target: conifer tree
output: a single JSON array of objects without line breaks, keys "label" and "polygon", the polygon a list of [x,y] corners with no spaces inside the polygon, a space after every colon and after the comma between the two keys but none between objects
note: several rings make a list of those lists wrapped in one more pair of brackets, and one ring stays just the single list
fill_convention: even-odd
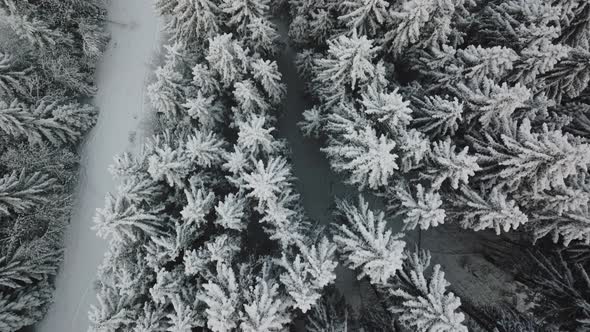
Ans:
[{"label": "conifer tree", "polygon": [[172,14],[170,19],[165,26],[166,30],[170,32],[175,40],[179,41],[202,40],[213,36],[220,31],[219,12],[221,10],[215,1],[207,0],[157,0],[156,7],[162,14]]},{"label": "conifer tree", "polygon": [[345,201],[338,201],[337,207],[344,220],[345,224],[337,226],[338,231],[334,238],[339,250],[346,258],[346,265],[354,269],[360,269],[359,279],[368,276],[372,284],[385,284],[402,267],[402,263],[406,256],[403,252],[406,243],[401,238],[402,234],[393,234],[391,230],[386,229],[387,222],[383,212],[370,210],[368,205],[361,196],[357,206]]},{"label": "conifer tree", "polygon": [[61,42],[69,43],[71,41],[59,31],[55,29],[51,29],[43,22],[36,18],[30,18],[26,16],[22,16],[14,14],[7,17],[8,23],[18,36],[26,40],[36,47],[46,48],[50,48]]},{"label": "conifer tree", "polygon": [[431,190],[426,191],[420,183],[415,186],[415,193],[406,185],[400,185],[395,191],[395,198],[401,203],[388,207],[391,209],[399,209],[397,213],[404,216],[404,229],[414,229],[419,226],[420,228],[425,230],[432,226],[435,227],[445,222],[446,213],[442,206],[442,201],[439,193]]},{"label": "conifer tree", "polygon": [[452,203],[454,207],[449,214],[453,217],[458,218],[461,224],[465,228],[470,228],[475,230],[492,229],[499,235],[502,231],[507,232],[520,226],[528,222],[528,218],[519,208],[514,200],[509,200],[505,194],[501,192],[499,188],[495,187],[486,195],[480,194],[464,185],[461,188],[461,193],[456,195]]},{"label": "conifer tree", "polygon": [[227,25],[235,28],[238,33],[245,34],[248,25],[255,19],[264,17],[266,12],[269,10],[269,0],[223,0],[221,8],[224,13],[228,15],[229,20]]},{"label": "conifer tree", "polygon": [[27,97],[29,94],[25,81],[27,73],[30,69],[17,69],[13,56],[6,53],[0,53],[0,96],[7,99],[10,99],[21,96]]},{"label": "conifer tree", "polygon": [[369,127],[362,131],[353,131],[330,141],[330,146],[322,149],[332,161],[332,167],[336,170],[350,173],[350,178],[348,181],[353,184],[358,184],[361,188],[368,187],[375,189],[381,186],[386,186],[395,170],[399,169],[397,162],[398,155],[392,152],[396,146],[396,142],[383,135],[378,136],[374,129]]},{"label": "conifer tree", "polygon": [[390,307],[391,312],[400,313],[399,320],[409,328],[424,332],[433,330],[449,332],[464,332],[468,331],[466,326],[462,324],[465,318],[464,313],[456,312],[462,302],[451,292],[447,292],[446,288],[449,284],[445,278],[445,274],[440,269],[440,265],[434,265],[429,281],[425,274],[431,259],[429,252],[418,252],[416,253],[408,253],[400,278],[400,288],[391,291],[391,295],[402,300],[401,305]]},{"label": "conifer tree", "polygon": [[341,36],[336,39],[328,41],[328,57],[320,59],[316,61],[317,81],[318,85],[322,87],[322,93],[329,104],[336,103],[342,100],[343,94],[346,87],[354,89],[359,84],[365,83],[371,78],[375,76],[375,66],[372,61],[379,48],[374,46],[371,40],[364,36],[358,36],[356,32],[351,37]]},{"label": "conifer tree", "polygon": [[221,77],[221,80],[226,86],[232,82],[239,81],[247,69],[248,65],[246,51],[240,46],[238,42],[232,39],[232,34],[222,34],[224,35],[219,35],[209,40],[209,47],[207,56],[207,60],[211,66],[211,69],[218,73]]},{"label": "conifer tree", "polygon": [[341,9],[342,15],[337,19],[342,20],[351,31],[357,30],[361,34],[371,36],[375,34],[381,24],[385,23],[389,18],[389,11],[388,13],[389,2],[382,0],[355,0],[351,1],[344,1],[341,5]]},{"label": "conifer tree", "polygon": [[47,201],[47,193],[57,180],[44,174],[38,173],[27,174],[24,169],[19,173],[15,171],[6,175],[0,179],[0,213],[4,215],[10,215],[13,213],[21,213],[32,208],[36,205]]},{"label": "conifer tree", "polygon": [[465,146],[459,153],[455,152],[456,148],[448,137],[445,141],[434,142],[430,159],[432,168],[424,176],[432,179],[432,187],[436,189],[441,187],[442,183],[449,179],[450,184],[453,189],[457,189],[460,183],[468,183],[470,177],[474,176],[476,171],[481,170],[477,162],[477,157],[468,154],[469,148]]},{"label": "conifer tree", "polygon": [[31,325],[41,319],[44,314],[44,307],[47,302],[51,301],[52,296],[50,287],[46,281],[44,281],[34,287],[26,288],[16,292],[6,293],[0,293],[0,329],[7,331],[18,331],[23,327]]}]

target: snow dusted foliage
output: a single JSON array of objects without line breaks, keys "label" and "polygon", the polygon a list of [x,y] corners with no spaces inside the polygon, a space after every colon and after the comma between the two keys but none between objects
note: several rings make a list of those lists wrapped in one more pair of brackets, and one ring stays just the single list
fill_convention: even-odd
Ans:
[{"label": "snow dusted foliage", "polygon": [[148,90],[159,124],[156,134],[135,155],[125,154],[116,158],[112,171],[121,185],[107,197],[105,207],[97,212],[95,228],[100,235],[110,240],[111,248],[99,272],[99,305],[92,309],[90,315],[93,331],[187,331],[200,328],[216,331],[284,331],[299,312],[310,310],[320,297],[323,289],[335,281],[335,245],[326,236],[317,241],[311,240],[319,235],[311,230],[294,187],[291,166],[287,160],[285,143],[276,137],[276,115],[287,92],[276,62],[267,56],[277,54],[275,26],[269,22],[271,6],[268,1],[227,0],[223,1],[157,1],[157,9],[165,16],[172,40]]},{"label": "snow dusted foliage", "polygon": [[378,48],[373,46],[373,42],[365,36],[358,36],[356,32],[350,37],[341,36],[333,40],[328,41],[329,52],[326,58],[316,60],[317,82],[329,82],[331,83],[321,85],[323,89],[322,94],[326,102],[330,104],[342,101],[347,87],[354,89],[358,84],[362,84],[366,82],[371,78],[375,76],[375,66],[372,61]]},{"label": "snow dusted foliage", "polygon": [[12,14],[6,17],[6,21],[8,24],[20,38],[26,40],[36,47],[44,48],[48,48],[57,44],[58,42],[67,43],[72,42],[58,30],[50,29],[46,23],[36,18],[30,18],[26,16],[22,16],[10,13]]},{"label": "snow dusted foliage", "polygon": [[423,100],[414,96],[413,102],[415,115],[412,120],[417,126],[420,131],[436,137],[447,135],[454,136],[462,120],[463,109],[464,105],[455,98],[451,100],[437,96],[425,96]]},{"label": "snow dusted foliage", "polygon": [[188,137],[185,148],[190,160],[200,166],[205,167],[210,167],[214,165],[220,165],[223,160],[224,148],[225,142],[216,135],[211,132],[207,133],[201,131],[195,130],[193,134]]},{"label": "snow dusted foliage", "polygon": [[182,58],[181,53],[184,46],[180,41],[174,44],[166,46],[166,55],[164,64],[155,70],[155,81],[148,86],[147,91],[151,104],[157,112],[162,113],[171,118],[177,115],[183,104],[179,102],[185,96],[184,87],[186,82],[183,78],[181,70],[182,62]]},{"label": "snow dusted foliage", "polygon": [[14,60],[14,56],[7,53],[0,53],[0,95],[3,99],[7,99],[22,96],[27,96],[29,92],[26,81],[27,72],[31,68],[18,68],[18,66]]},{"label": "snow dusted foliage", "polygon": [[16,292],[10,293],[0,293],[0,328],[4,331],[17,331],[24,327],[29,326],[42,319],[45,313],[46,304],[52,300],[52,294],[51,287],[47,281],[44,280],[31,287],[22,288]]},{"label": "snow dusted foliage", "polygon": [[525,106],[525,102],[529,99],[531,95],[529,90],[518,83],[513,87],[509,87],[506,83],[499,85],[495,84],[492,80],[485,78],[481,80],[481,86],[466,86],[460,82],[457,87],[458,93],[467,103],[471,112],[466,113],[467,121],[473,118],[477,118],[484,128],[486,128],[491,125],[499,127],[510,123],[510,119],[516,110]]},{"label": "snow dusted foliage", "polygon": [[341,5],[342,15],[337,18],[342,21],[343,21],[350,31],[357,31],[363,34],[370,35],[374,35],[379,28],[390,16],[388,9],[389,3],[384,0],[354,0],[352,1],[344,1]]},{"label": "snow dusted foliage", "polygon": [[398,130],[398,128],[405,128],[413,118],[411,117],[412,110],[408,107],[410,102],[403,100],[397,89],[390,93],[379,91],[372,87],[369,87],[366,93],[361,95],[361,103],[364,107],[365,111],[368,115],[376,117],[378,122],[382,123],[389,127],[389,130],[394,131]]},{"label": "snow dusted foliage", "polygon": [[294,302],[294,306],[305,313],[312,308],[321,296],[321,292],[324,287],[333,283],[336,278],[334,271],[337,265],[334,255],[337,246],[324,237],[318,243],[310,246],[298,241],[297,245],[301,252],[301,255],[296,255],[293,261],[288,260],[285,254],[279,262],[287,271],[280,276],[281,282],[285,287]]},{"label": "snow dusted foliage", "polygon": [[443,203],[439,193],[432,190],[426,191],[421,184],[417,184],[414,191],[407,185],[399,185],[393,194],[400,202],[398,206],[388,208],[397,210],[398,214],[403,215],[404,229],[411,230],[419,226],[422,229],[426,230],[431,227],[435,227],[445,222],[446,213],[442,206]]},{"label": "snow dusted foliage", "polygon": [[440,265],[434,265],[429,278],[425,273],[430,264],[430,254],[424,251],[419,252],[406,252],[407,257],[402,270],[399,274],[398,288],[391,290],[391,295],[400,300],[401,304],[397,304],[390,308],[392,312],[400,314],[399,319],[402,324],[413,330],[420,332],[434,331],[453,332],[468,332],[467,328],[463,323],[465,318],[464,314],[456,311],[461,305],[460,299],[446,289],[449,285],[445,278],[444,272],[440,270]]},{"label": "snow dusted foliage", "polygon": [[471,189],[466,186],[462,186],[459,194],[454,198],[452,203],[453,207],[450,213],[452,217],[458,218],[461,224],[465,228],[470,228],[476,231],[491,228],[499,235],[502,231],[507,232],[512,229],[516,229],[521,225],[529,221],[527,217],[516,204],[514,200],[507,200],[507,196],[501,192],[498,187],[494,187],[488,195],[482,195]]},{"label": "snow dusted foliage", "polygon": [[405,258],[404,250],[406,242],[401,240],[402,234],[393,234],[391,230],[387,230],[387,221],[383,211],[374,211],[369,208],[369,204],[360,195],[358,205],[343,201],[337,202],[337,208],[343,219],[344,224],[337,226],[337,233],[334,238],[340,252],[345,258],[347,267],[359,270],[358,278],[368,277],[373,284],[386,284],[391,277],[400,269]]},{"label": "snow dusted foliage", "polygon": [[475,81],[481,81],[488,77],[492,79],[505,76],[507,72],[513,68],[513,63],[519,58],[515,51],[507,47],[495,46],[490,48],[486,48],[479,46],[469,45],[467,48],[457,51],[457,55],[465,64],[468,69],[466,73],[466,77]]},{"label": "snow dusted foliage", "polygon": [[[391,212],[402,217],[407,230],[453,223],[475,231],[493,230],[497,233],[512,231],[531,233],[520,238],[540,239],[548,235],[564,244],[590,243],[587,148],[590,129],[588,38],[590,5],[585,1],[512,0],[508,1],[417,0],[397,1],[317,1],[291,0],[289,4],[290,24],[289,35],[297,52],[295,64],[301,77],[306,81],[305,96],[311,101],[299,125],[304,135],[319,138],[332,168],[345,177],[346,182],[385,199]],[[442,310],[444,323],[428,322],[429,313],[415,311],[406,320],[409,330],[467,330],[452,313],[459,305],[449,296],[450,312]],[[444,283],[438,268],[432,283],[444,304]],[[420,287],[431,287],[425,280]]]},{"label": "snow dusted foliage", "polygon": [[432,186],[436,189],[440,188],[443,183],[448,180],[448,182],[452,188],[457,189],[460,183],[469,183],[469,178],[481,169],[477,163],[477,157],[468,155],[468,147],[463,148],[460,152],[456,153],[456,147],[452,144],[450,139],[443,141],[434,142],[430,157],[429,170],[424,176],[428,178],[432,178]]},{"label": "snow dusted foliage", "polygon": [[391,30],[384,34],[384,41],[389,50],[394,56],[398,56],[411,45],[422,47],[437,47],[448,42],[453,32],[451,25],[453,20],[457,20],[456,11],[462,8],[464,1],[460,0],[449,1],[445,0],[427,1],[429,0],[411,0],[398,4],[391,12],[392,19]]},{"label": "snow dusted foliage", "polygon": [[281,76],[278,70],[278,66],[276,62],[271,62],[270,60],[266,60],[258,59],[252,65],[252,69],[254,77],[263,87],[265,91],[273,101],[278,102],[282,99],[286,92],[286,87],[281,81]]},{"label": "snow dusted foliage", "polygon": [[172,38],[179,41],[202,40],[215,35],[220,31],[219,13],[220,9],[217,1],[205,0],[156,0],[156,9],[162,14],[170,14],[170,18],[167,22],[165,29],[172,34]]},{"label": "snow dusted foliage", "polygon": [[321,332],[328,331],[339,332],[348,331],[353,328],[349,313],[352,309],[346,305],[344,298],[332,288],[328,288],[324,293],[320,301],[307,316],[305,324],[306,331],[315,332]]},{"label": "snow dusted foliage", "polygon": [[0,179],[0,214],[5,215],[10,215],[13,213],[23,213],[40,203],[46,202],[47,198],[45,195],[55,183],[57,179],[51,178],[45,174],[37,173],[27,174],[23,168],[19,174],[14,170],[11,174],[7,174]]},{"label": "snow dusted foliage", "polygon": [[310,109],[303,112],[303,120],[298,123],[298,127],[299,126],[302,132],[306,137],[310,137],[319,138],[319,137],[323,121],[320,108],[314,106],[314,107]]},{"label": "snow dusted foliage", "polygon": [[42,319],[52,301],[53,282],[62,258],[63,234],[68,223],[78,171],[77,145],[96,122],[97,108],[86,103],[96,91],[93,85],[95,66],[109,38],[104,28],[105,9],[102,1],[24,1],[2,0],[0,4],[0,26],[2,33],[0,40],[0,142],[0,207],[2,240],[0,244],[0,330],[9,332],[25,329]]},{"label": "snow dusted foliage", "polygon": [[215,208],[217,216],[216,223],[223,227],[227,229],[233,229],[238,231],[242,230],[247,226],[243,224],[242,219],[245,215],[244,211],[246,202],[244,198],[231,193],[226,196],[224,200],[220,200],[218,204]]},{"label": "snow dusted foliage", "polygon": [[562,189],[566,187],[567,180],[582,172],[588,172],[590,146],[579,138],[571,135],[565,134],[560,130],[550,130],[545,123],[539,132],[533,132],[531,122],[525,118],[518,128],[501,135],[500,142],[490,135],[485,141],[477,142],[476,147],[480,152],[486,165],[492,163],[497,171],[491,173],[488,177],[497,176],[493,181],[511,187],[526,185],[534,192],[539,192],[551,189]]},{"label": "snow dusted foliage", "polygon": [[249,48],[258,50],[261,54],[269,56],[276,56],[280,50],[279,45],[279,35],[274,24],[264,17],[256,17],[251,19],[247,26],[247,35],[246,44]]},{"label": "snow dusted foliage", "polygon": [[226,85],[232,82],[240,80],[246,69],[248,64],[247,60],[246,52],[235,39],[232,38],[232,34],[217,35],[209,41],[209,50],[207,56],[207,60],[210,64],[212,70],[218,73],[221,77],[221,81]]},{"label": "snow dusted foliage", "polygon": [[207,323],[207,327],[214,331],[222,332],[229,331],[238,327],[239,311],[239,287],[237,279],[234,272],[231,267],[219,262],[216,270],[217,273],[214,280],[209,280],[203,287],[203,291],[200,295],[200,300],[204,302],[207,307],[205,312],[208,318]]},{"label": "snow dusted foliage", "polygon": [[250,23],[255,19],[265,17],[269,10],[269,0],[223,0],[221,7],[223,12],[228,15],[229,22],[225,23],[230,27],[236,30],[238,33],[246,35],[246,31]]},{"label": "snow dusted foliage", "polygon": [[15,139],[26,138],[31,145],[39,145],[46,142],[56,146],[61,146],[67,144],[75,144],[81,138],[82,134],[93,126],[96,120],[97,111],[94,107],[87,105],[82,105],[75,103],[65,104],[60,100],[53,101],[47,100],[41,100],[35,105],[28,107],[15,99],[9,104],[0,99],[0,130],[6,135],[12,136]]},{"label": "snow dusted foliage", "polygon": [[283,188],[287,185],[286,182],[290,179],[291,175],[290,169],[287,166],[286,160],[279,158],[273,158],[265,165],[262,159],[258,161],[254,170],[250,173],[243,176],[244,182],[244,188],[249,191],[248,196],[256,198],[259,202],[259,206],[263,206],[264,204],[272,201],[276,201]]},{"label": "snow dusted foliage", "polygon": [[280,331],[291,322],[291,316],[288,312],[290,305],[290,300],[281,295],[279,291],[279,285],[274,283],[272,279],[266,279],[260,278],[254,287],[250,286],[248,297],[244,306],[242,322],[240,325],[241,330],[247,332],[263,332]]},{"label": "snow dusted foliage", "polygon": [[322,149],[332,161],[332,167],[336,170],[350,173],[349,183],[358,185],[362,188],[367,187],[374,189],[387,184],[394,171],[398,169],[397,160],[398,155],[392,152],[396,146],[396,142],[387,138],[385,135],[378,136],[374,129],[370,128],[360,131],[353,131],[342,136],[340,141],[332,140],[329,147]]}]

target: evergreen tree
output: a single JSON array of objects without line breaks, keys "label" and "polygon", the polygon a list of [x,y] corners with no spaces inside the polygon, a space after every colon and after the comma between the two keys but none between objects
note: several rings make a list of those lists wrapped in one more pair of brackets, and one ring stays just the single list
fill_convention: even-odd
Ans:
[{"label": "evergreen tree", "polygon": [[413,98],[413,109],[415,110],[412,122],[419,126],[420,130],[426,133],[437,136],[442,136],[447,135],[454,136],[463,119],[464,105],[455,98],[452,100],[438,96],[427,96],[423,99],[419,98]]},{"label": "evergreen tree", "polygon": [[17,331],[38,321],[42,318],[45,312],[45,304],[51,301],[52,296],[50,287],[46,280],[34,287],[26,288],[16,292],[6,293],[0,293],[0,328],[4,331]]},{"label": "evergreen tree", "polygon": [[203,287],[204,291],[199,296],[200,300],[204,302],[207,306],[205,312],[207,316],[207,327],[213,331],[219,332],[228,331],[238,327],[242,308],[240,298],[238,281],[232,268],[222,263],[218,263],[217,270],[216,280],[209,280]]},{"label": "evergreen tree", "polygon": [[391,230],[386,230],[387,221],[383,212],[370,210],[368,205],[361,196],[357,206],[345,201],[339,201],[336,206],[345,223],[338,226],[337,233],[334,238],[339,250],[346,258],[346,265],[353,269],[360,269],[359,279],[368,276],[372,284],[386,284],[391,277],[395,276],[396,272],[402,267],[402,263],[406,256],[403,252],[406,243],[401,238],[402,234],[393,234]]},{"label": "evergreen tree", "polygon": [[6,53],[0,53],[0,96],[4,98],[9,99],[21,96],[29,96],[29,91],[25,81],[27,73],[30,69],[17,69],[14,57]]},{"label": "evergreen tree", "polygon": [[340,8],[342,15],[337,18],[343,21],[351,31],[357,30],[360,34],[371,36],[375,34],[379,27],[389,19],[389,11],[388,13],[389,2],[382,0],[355,0],[351,1],[344,1]]},{"label": "evergreen tree", "polygon": [[266,12],[269,10],[269,0],[223,0],[221,7],[224,13],[228,15],[229,20],[227,25],[231,27],[235,27],[236,31],[241,34],[246,34],[247,26],[255,19],[264,17]]},{"label": "evergreen tree", "polygon": [[288,309],[290,305],[289,300],[283,297],[278,291],[279,285],[271,281],[260,278],[254,287],[250,289],[246,297],[246,303],[244,303],[243,317],[241,318],[240,329],[246,332],[263,332],[280,331],[283,327],[291,322],[291,318]]},{"label": "evergreen tree", "polygon": [[201,131],[195,130],[193,134],[189,136],[185,146],[186,153],[191,161],[202,167],[211,167],[215,165],[220,165],[223,160],[225,142],[211,132],[207,133]]},{"label": "evergreen tree", "polygon": [[542,83],[541,88],[549,98],[554,99],[559,103],[564,97],[573,98],[578,97],[588,86],[590,79],[590,52],[582,49],[574,49],[569,52],[569,56],[563,59],[555,65],[553,69],[540,77]]},{"label": "evergreen tree", "polygon": [[395,133],[399,132],[400,128],[404,128],[409,124],[412,119],[411,115],[412,111],[409,107],[409,101],[404,101],[401,95],[395,90],[391,93],[387,93],[379,91],[369,86],[366,94],[362,94],[362,98],[361,102],[365,109],[365,113],[376,117],[378,121],[387,125],[390,130]]},{"label": "evergreen tree", "polygon": [[398,214],[403,215],[404,229],[414,229],[419,226],[420,228],[425,230],[445,223],[446,212],[442,207],[442,202],[440,194],[431,190],[426,191],[420,183],[415,186],[415,193],[406,185],[400,185],[395,191],[395,201],[399,200],[399,203],[389,207],[390,210],[398,209]]},{"label": "evergreen tree", "polygon": [[180,102],[185,95],[183,88],[185,81],[179,71],[180,64],[176,53],[183,47],[183,44],[177,43],[166,47],[167,53],[164,65],[159,67],[155,72],[155,81],[149,85],[147,91],[152,105],[157,112],[165,114],[168,118],[174,118],[182,105]]},{"label": "evergreen tree", "polygon": [[36,206],[36,205],[47,201],[47,191],[51,190],[51,187],[55,184],[56,180],[44,174],[38,173],[27,174],[24,169],[19,173],[15,171],[6,175],[0,179],[0,213],[4,215],[10,215],[13,213],[22,213]]},{"label": "evergreen tree", "polygon": [[248,68],[248,62],[246,52],[239,44],[238,42],[232,39],[232,34],[222,34],[224,35],[219,35],[209,40],[209,46],[208,53],[206,58],[210,65],[212,70],[218,73],[221,77],[221,82],[227,85],[240,80],[242,76]]},{"label": "evergreen tree", "polygon": [[156,7],[161,13],[170,14],[171,19],[167,23],[165,27],[168,32],[170,32],[174,39],[178,41],[204,40],[213,36],[221,30],[219,12],[221,10],[215,1],[207,0],[157,0]]},{"label": "evergreen tree", "polygon": [[213,96],[206,97],[203,95],[200,89],[194,98],[187,98],[187,102],[181,105],[187,112],[190,117],[197,120],[203,129],[208,130],[215,128],[217,124],[223,121],[224,109],[220,103],[215,101]]},{"label": "evergreen tree", "polygon": [[51,29],[43,22],[36,18],[30,18],[26,16],[22,16],[15,14],[13,14],[7,17],[7,21],[9,25],[16,33],[20,37],[26,40],[36,47],[47,48],[53,47],[58,43],[70,43],[69,38],[62,34],[59,30]]},{"label": "evergreen tree", "polygon": [[[388,44],[389,50],[393,55],[399,55],[409,46],[417,43],[426,47],[432,46],[437,48],[440,43],[446,43],[452,30],[450,26],[455,13],[455,8],[462,6],[464,1],[422,0],[411,0],[405,2],[398,8],[389,14],[393,17],[394,27],[384,35],[385,44]],[[430,37],[425,37],[425,31],[429,31]]]},{"label": "evergreen tree", "polygon": [[266,164],[262,160],[258,160],[255,165],[255,169],[251,173],[243,175],[244,183],[243,188],[249,190],[248,197],[254,197],[259,201],[258,206],[260,207],[267,203],[274,201],[279,197],[277,196],[290,186],[289,181],[291,178],[291,171],[285,159],[278,157],[280,158],[270,158]]},{"label": "evergreen tree", "polygon": [[248,151],[251,155],[255,156],[260,153],[271,154],[277,151],[280,147],[279,142],[271,135],[275,131],[275,127],[265,128],[267,120],[264,116],[258,116],[254,115],[248,119],[248,121],[238,123],[238,128],[239,128],[237,145],[244,151]]},{"label": "evergreen tree", "polygon": [[246,227],[242,219],[245,215],[244,208],[245,210],[245,201],[243,197],[238,196],[234,194],[228,194],[223,201],[219,201],[215,209],[217,216],[216,223],[222,227],[229,229],[232,229],[240,231]]},{"label": "evergreen tree", "polygon": [[431,167],[425,177],[432,179],[432,188],[436,189],[441,187],[444,181],[449,180],[450,184],[453,189],[457,189],[460,183],[468,183],[470,177],[474,176],[476,171],[480,170],[477,161],[477,157],[468,154],[469,147],[465,147],[460,153],[454,152],[456,148],[448,137],[445,141],[434,142],[430,159]]},{"label": "evergreen tree", "polygon": [[430,254],[426,252],[417,253],[408,253],[400,278],[401,287],[391,291],[391,295],[403,301],[400,305],[393,306],[390,310],[395,313],[400,313],[399,320],[408,327],[423,332],[435,330],[449,332],[459,331],[464,332],[468,331],[466,326],[462,324],[465,318],[464,314],[456,311],[462,303],[452,292],[447,292],[446,288],[449,284],[445,278],[445,274],[440,269],[440,265],[434,265],[429,281],[424,273],[430,264]]},{"label": "evergreen tree", "polygon": [[294,302],[294,306],[305,313],[316,303],[321,296],[320,292],[310,279],[311,279],[308,265],[297,255],[292,263],[288,261],[284,255],[280,265],[287,271],[280,276],[281,283],[285,286],[288,293]]},{"label": "evergreen tree", "polygon": [[467,103],[470,112],[464,113],[467,120],[477,118],[484,128],[492,125],[495,127],[510,123],[510,120],[516,110],[525,106],[525,102],[531,97],[530,91],[526,88],[518,84],[513,87],[509,87],[505,82],[500,86],[495,84],[492,80],[487,79],[483,79],[481,86],[468,86],[461,84],[457,85],[458,93]]},{"label": "evergreen tree", "polygon": [[530,186],[534,192],[537,192],[552,188],[563,188],[567,178],[576,174],[581,170],[586,170],[588,165],[587,156],[588,145],[581,142],[574,137],[565,134],[559,130],[549,130],[547,126],[543,124],[541,133],[532,132],[532,127],[529,119],[524,119],[517,130],[501,135],[500,142],[492,136],[488,136],[486,141],[476,141],[475,147],[480,152],[482,161],[487,165],[493,164],[492,170],[484,178],[498,184],[505,184],[513,188],[523,184]]},{"label": "evergreen tree", "polygon": [[368,187],[375,189],[379,187],[388,185],[389,179],[399,167],[397,163],[397,154],[393,153],[396,143],[384,135],[377,136],[375,129],[369,127],[362,131],[353,131],[337,138],[331,139],[328,147],[322,149],[332,161],[331,165],[335,170],[349,173],[350,175],[348,182],[352,184],[358,184],[361,188]]},{"label": "evergreen tree", "polygon": [[271,62],[268,60],[259,59],[252,63],[252,69],[254,77],[263,87],[266,93],[271,99],[273,102],[277,103],[282,100],[286,92],[286,87],[281,81],[281,75],[278,69],[278,66],[276,62]]},{"label": "evergreen tree", "polygon": [[261,54],[271,56],[277,55],[280,51],[279,47],[279,36],[276,28],[272,22],[265,18],[261,17],[253,17],[247,27],[248,33],[248,37],[245,42],[247,43],[248,48],[258,50]]},{"label": "evergreen tree", "polygon": [[333,40],[328,41],[328,57],[316,60],[317,84],[322,87],[322,94],[327,102],[331,104],[342,100],[343,90],[347,87],[354,89],[358,85],[368,82],[370,78],[375,77],[375,66],[372,62],[379,48],[374,46],[372,41],[365,36],[358,36],[356,32],[351,37],[341,36]]},{"label": "evergreen tree", "polygon": [[105,199],[105,209],[98,209],[98,213],[94,220],[95,224],[94,228],[98,235],[104,238],[111,236],[118,241],[132,241],[138,238],[138,231],[142,231],[150,235],[157,235],[162,232],[162,228],[161,222],[157,216],[146,211],[139,211],[137,207],[129,202],[129,199],[123,196],[117,196],[107,195]]},{"label": "evergreen tree", "polygon": [[498,235],[502,231],[507,232],[520,226],[528,222],[528,218],[519,208],[514,200],[509,200],[505,194],[501,192],[498,187],[494,187],[488,195],[480,194],[464,185],[461,188],[461,194],[456,195],[452,203],[454,208],[449,213],[453,218],[458,218],[461,224],[465,228],[470,228],[477,231],[485,229],[494,229]]}]

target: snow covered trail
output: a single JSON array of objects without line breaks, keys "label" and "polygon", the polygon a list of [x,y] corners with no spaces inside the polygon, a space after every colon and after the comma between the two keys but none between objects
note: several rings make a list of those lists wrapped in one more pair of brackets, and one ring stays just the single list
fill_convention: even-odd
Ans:
[{"label": "snow covered trail", "polygon": [[98,238],[91,228],[96,210],[104,205],[104,195],[114,189],[114,183],[107,169],[112,162],[114,156],[130,148],[146,112],[145,107],[145,91],[148,78],[152,71],[151,60],[159,46],[160,32],[159,20],[149,0],[110,0],[108,7],[108,25],[112,39],[98,67],[97,74],[98,93],[95,98],[95,103],[100,109],[98,123],[89,135],[81,150],[82,157],[79,186],[77,190],[77,199],[65,240],[65,258],[56,280],[55,302],[51,307],[46,317],[34,328],[38,332],[86,332],[89,326],[88,311],[91,304],[96,302],[93,286],[97,269],[107,248],[107,242]]}]

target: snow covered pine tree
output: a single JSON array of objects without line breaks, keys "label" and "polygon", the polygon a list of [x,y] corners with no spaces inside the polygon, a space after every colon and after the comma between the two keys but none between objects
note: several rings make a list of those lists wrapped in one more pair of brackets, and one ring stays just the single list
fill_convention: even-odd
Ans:
[{"label": "snow covered pine tree", "polygon": [[128,153],[118,156],[111,170],[120,183],[118,191],[107,196],[105,206],[95,217],[97,233],[111,241],[110,250],[99,270],[98,305],[90,311],[93,331],[189,331],[198,327],[216,331],[282,331],[290,325],[294,317],[309,311],[318,301],[324,288],[335,281],[335,245],[324,237],[319,238],[307,221],[294,188],[292,171],[286,157],[286,143],[276,137],[276,114],[286,93],[276,62],[269,57],[279,53],[276,28],[270,20],[270,1],[159,1],[156,6],[165,17],[172,40],[162,64],[156,71],[156,79],[147,90],[162,128],[136,155]]},{"label": "snow covered pine tree", "polygon": [[1,0],[0,5],[0,26],[2,33],[0,40],[0,130],[2,138],[0,142],[0,206],[2,240],[0,240],[0,331],[18,331],[42,319],[52,301],[53,278],[62,259],[63,233],[68,222],[78,168],[77,146],[84,134],[95,124],[97,113],[95,107],[81,102],[92,96],[94,89],[92,84],[95,64],[102,53],[108,39],[103,20],[105,14],[102,1],[51,1]]}]

